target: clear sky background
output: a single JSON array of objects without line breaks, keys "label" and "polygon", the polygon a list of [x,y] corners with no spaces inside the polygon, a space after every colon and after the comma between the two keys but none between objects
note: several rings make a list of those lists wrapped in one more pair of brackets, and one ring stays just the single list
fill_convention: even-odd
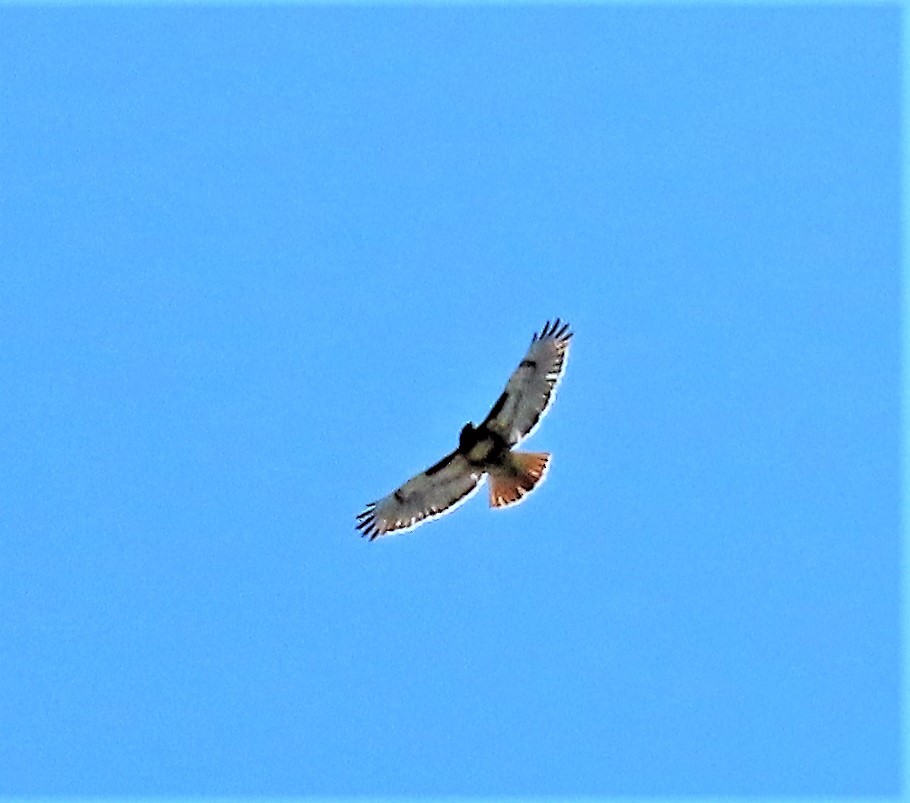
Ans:
[{"label": "clear sky background", "polygon": [[[352,8],[0,9],[0,794],[306,794],[895,795],[899,782],[899,7]],[[365,542],[353,530],[355,513],[452,449],[461,425],[484,417],[539,326],[559,315],[577,332],[559,399],[528,447],[554,452],[549,480],[519,508],[493,513],[480,495],[454,514],[401,537]]]}]

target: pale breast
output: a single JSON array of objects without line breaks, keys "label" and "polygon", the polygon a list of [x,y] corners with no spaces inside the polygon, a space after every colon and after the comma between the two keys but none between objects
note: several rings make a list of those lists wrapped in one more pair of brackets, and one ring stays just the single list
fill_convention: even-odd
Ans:
[{"label": "pale breast", "polygon": [[489,460],[491,454],[494,449],[494,443],[489,439],[484,439],[474,445],[468,452],[466,456],[469,461],[476,464],[486,462]]}]

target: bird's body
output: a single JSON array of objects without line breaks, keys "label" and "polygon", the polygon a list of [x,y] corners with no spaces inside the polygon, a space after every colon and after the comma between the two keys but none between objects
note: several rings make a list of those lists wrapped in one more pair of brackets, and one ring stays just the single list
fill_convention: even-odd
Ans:
[{"label": "bird's body", "polygon": [[468,423],[463,428],[460,434],[458,451],[465,456],[472,466],[479,467],[486,465],[497,465],[502,464],[510,448],[504,438],[482,425],[478,428],[474,427],[472,423]]},{"label": "bird's body", "polygon": [[379,536],[406,531],[456,508],[477,491],[484,477],[489,476],[491,506],[499,508],[518,503],[543,480],[551,458],[548,453],[517,452],[513,447],[532,433],[554,400],[556,387],[564,372],[571,334],[568,326],[557,319],[551,326],[548,321],[540,334],[535,334],[527,354],[511,377],[505,389],[483,422],[478,427],[469,422],[461,429],[457,448],[424,472],[416,476],[386,497],[370,504],[358,517],[357,529],[372,540]]}]

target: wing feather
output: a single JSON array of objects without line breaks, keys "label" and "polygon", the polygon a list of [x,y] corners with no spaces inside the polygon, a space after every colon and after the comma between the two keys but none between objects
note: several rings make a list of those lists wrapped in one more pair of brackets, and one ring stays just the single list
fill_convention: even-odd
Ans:
[{"label": "wing feather", "polygon": [[510,378],[503,393],[482,425],[502,436],[510,446],[514,446],[533,432],[555,399],[556,389],[564,373],[572,334],[567,323],[563,323],[557,318],[552,324],[548,321],[539,334],[535,333],[527,353]]},{"label": "wing feather", "polygon": [[403,533],[433,519],[449,513],[465,502],[479,487],[485,473],[470,465],[465,457],[455,450],[426,471],[417,475],[383,499],[368,504],[363,512],[358,515],[356,529],[371,540],[394,532]]}]

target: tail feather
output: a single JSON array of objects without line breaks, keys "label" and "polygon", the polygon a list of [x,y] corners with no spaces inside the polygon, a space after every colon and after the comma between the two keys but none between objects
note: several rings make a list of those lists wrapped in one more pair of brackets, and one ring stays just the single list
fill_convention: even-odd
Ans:
[{"label": "tail feather", "polygon": [[512,452],[508,456],[506,464],[490,471],[489,477],[490,499],[490,506],[495,508],[504,507],[518,503],[544,479],[550,459],[550,453]]}]

